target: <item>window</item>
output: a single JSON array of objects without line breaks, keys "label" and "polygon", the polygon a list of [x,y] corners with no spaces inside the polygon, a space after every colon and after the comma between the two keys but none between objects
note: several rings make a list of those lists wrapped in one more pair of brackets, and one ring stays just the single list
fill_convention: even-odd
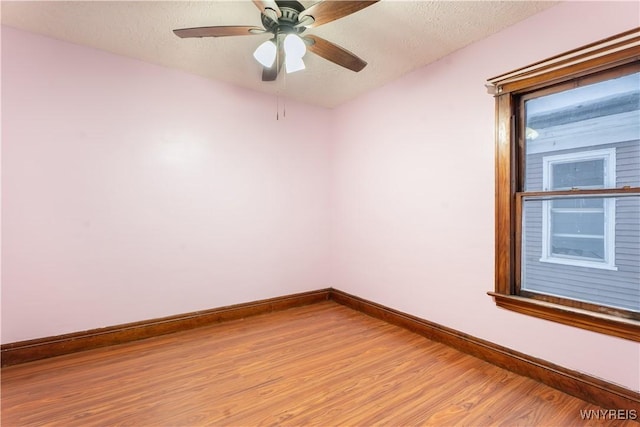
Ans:
[{"label": "window", "polygon": [[496,272],[495,292],[490,292],[498,306],[526,314],[640,342],[640,29],[636,29],[489,80],[488,88],[496,97]]},{"label": "window", "polygon": [[[604,269],[616,270],[615,263],[615,201],[611,199],[590,199],[556,200],[543,201],[542,205],[542,255],[539,261],[544,262]],[[543,157],[543,191],[566,191],[574,189],[602,189],[615,187],[615,147],[603,150],[583,151],[573,154],[565,154]]]}]

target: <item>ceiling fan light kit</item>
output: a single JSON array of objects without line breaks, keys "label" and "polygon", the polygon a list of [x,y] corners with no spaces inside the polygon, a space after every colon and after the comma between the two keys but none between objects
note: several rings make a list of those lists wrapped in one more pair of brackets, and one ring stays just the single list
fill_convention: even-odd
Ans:
[{"label": "ceiling fan light kit", "polygon": [[253,55],[256,60],[265,67],[269,68],[272,67],[275,61],[277,53],[277,49],[275,43],[271,40],[267,40],[258,47],[255,51]]},{"label": "ceiling fan light kit", "polygon": [[294,56],[290,57],[286,57],[285,61],[285,65],[286,71],[289,74],[298,71],[304,70],[306,67],[302,58],[303,57],[297,57]]},{"label": "ceiling fan light kit", "polygon": [[286,56],[292,56],[298,58],[302,58],[306,53],[306,45],[298,35],[290,33],[286,36],[284,40],[284,50]]},{"label": "ceiling fan light kit", "polygon": [[297,1],[285,0],[253,0],[255,4],[261,12],[261,21],[264,28],[249,26],[221,26],[177,29],[173,31],[180,38],[205,37],[219,37],[263,34],[268,33],[273,34],[273,38],[264,42],[258,46],[253,55],[256,60],[263,66],[262,81],[275,81],[283,64],[287,73],[305,69],[303,58],[308,50],[338,65],[356,72],[360,71],[368,64],[349,51],[317,36],[300,36],[304,31],[347,16],[375,3],[380,0],[356,1],[335,1],[329,0],[321,1],[307,8]]}]

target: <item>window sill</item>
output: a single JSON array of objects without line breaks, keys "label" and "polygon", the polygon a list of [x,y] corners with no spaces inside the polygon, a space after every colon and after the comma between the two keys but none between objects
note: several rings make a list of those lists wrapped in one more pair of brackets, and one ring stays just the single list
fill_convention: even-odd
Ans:
[{"label": "window sill", "polygon": [[539,259],[540,262],[547,263],[570,266],[614,271],[618,270],[617,266],[605,263],[593,262],[586,261],[569,258],[560,258],[544,257]]},{"label": "window sill", "polygon": [[590,311],[513,295],[507,295],[494,292],[486,292],[493,297],[497,306],[520,313],[576,327],[634,341],[640,342],[640,322],[615,316]]}]

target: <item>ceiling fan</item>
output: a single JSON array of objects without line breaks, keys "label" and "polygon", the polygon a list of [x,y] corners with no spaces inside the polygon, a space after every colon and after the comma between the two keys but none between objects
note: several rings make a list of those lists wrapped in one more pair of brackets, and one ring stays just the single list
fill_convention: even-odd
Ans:
[{"label": "ceiling fan", "polygon": [[263,65],[262,81],[275,81],[284,63],[287,74],[305,68],[303,57],[308,50],[336,64],[356,72],[360,71],[367,65],[365,61],[343,48],[315,35],[300,36],[306,29],[316,27],[352,14],[375,3],[380,0],[356,1],[330,0],[320,1],[306,9],[299,1],[283,0],[252,0],[261,12],[261,20],[264,28],[253,26],[217,26],[177,29],[172,31],[180,38],[240,36],[270,33],[274,36],[260,45],[254,53],[255,59]]}]

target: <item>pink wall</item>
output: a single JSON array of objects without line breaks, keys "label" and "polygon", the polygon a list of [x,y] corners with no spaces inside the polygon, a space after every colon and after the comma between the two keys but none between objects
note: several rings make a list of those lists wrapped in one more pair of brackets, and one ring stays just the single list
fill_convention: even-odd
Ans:
[{"label": "pink wall", "polygon": [[329,110],[288,102],[286,120],[276,121],[275,98],[137,61],[7,28],[2,28],[2,188],[3,208],[2,343],[10,342],[165,316],[328,287],[328,130]]},{"label": "pink wall", "polygon": [[494,289],[494,101],[484,90],[485,79],[638,26],[640,22],[640,3],[571,2],[564,3],[404,77],[335,111],[337,139],[333,145],[332,222],[332,286],[354,294],[528,354],[617,383],[640,391],[640,344],[554,323],[499,309],[485,292]]}]

